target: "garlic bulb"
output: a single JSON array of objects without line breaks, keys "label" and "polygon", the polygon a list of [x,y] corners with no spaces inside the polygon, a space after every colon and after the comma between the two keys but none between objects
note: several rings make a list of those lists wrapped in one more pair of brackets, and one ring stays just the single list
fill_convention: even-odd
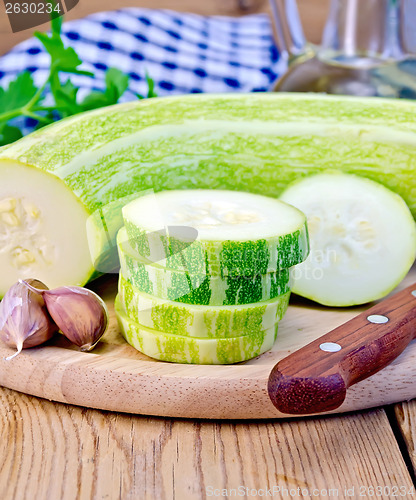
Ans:
[{"label": "garlic bulb", "polygon": [[91,351],[105,332],[108,326],[109,321],[107,308],[103,300],[96,294],[88,289],[76,286],[64,286],[51,290],[39,289],[28,284],[28,287],[35,292],[41,294],[50,315],[64,335],[72,342],[81,348],[82,351]]},{"label": "garlic bulb", "polygon": [[[0,303],[0,340],[4,342],[8,346],[17,348],[17,352],[5,359],[11,359],[20,353],[22,349],[39,345],[51,338],[58,328],[49,315],[44,301],[42,297],[30,289],[21,282],[17,282],[9,289]],[[47,290],[47,287],[40,281],[32,279],[27,279],[26,283],[39,289]]]}]

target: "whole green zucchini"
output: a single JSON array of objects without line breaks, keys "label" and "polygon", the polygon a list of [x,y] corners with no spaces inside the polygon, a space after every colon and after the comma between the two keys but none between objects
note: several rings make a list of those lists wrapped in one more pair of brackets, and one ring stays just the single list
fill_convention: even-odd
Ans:
[{"label": "whole green zucchini", "polygon": [[114,236],[122,223],[120,211],[113,209],[106,215],[106,205],[126,196],[130,199],[145,189],[219,188],[248,191],[277,197],[289,183],[301,177],[331,169],[358,174],[380,182],[402,196],[415,216],[416,208],[416,103],[410,101],[300,94],[256,94],[194,95],[155,99],[118,105],[74,116],[35,132],[0,151],[0,297],[17,278],[30,276],[41,280],[50,286],[65,284],[83,284],[95,276],[95,266],[102,272],[111,268],[106,264],[107,250],[115,249]]}]

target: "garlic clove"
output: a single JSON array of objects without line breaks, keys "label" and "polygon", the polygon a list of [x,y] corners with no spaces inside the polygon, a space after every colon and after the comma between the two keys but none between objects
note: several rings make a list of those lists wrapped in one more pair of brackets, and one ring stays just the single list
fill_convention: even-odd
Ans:
[{"label": "garlic clove", "polygon": [[36,290],[42,295],[49,313],[61,331],[70,341],[79,346],[82,351],[89,351],[93,349],[107,329],[109,321],[108,311],[105,302],[95,293],[88,289],[75,286],[64,286],[51,290]]},{"label": "garlic clove", "polygon": [[81,348],[82,351],[89,351],[93,349],[107,329],[108,325],[108,310],[103,300],[95,293],[87,289],[79,287],[63,287],[51,291],[43,296],[49,312],[54,320],[61,330],[64,335],[72,342]]},{"label": "garlic clove", "polygon": [[[12,359],[20,353],[22,349],[37,346],[49,340],[58,329],[56,324],[52,320],[46,308],[45,302],[42,297],[28,288],[24,283],[20,281],[12,286],[7,292],[0,303],[0,340],[9,346],[17,349],[16,353],[6,358],[8,360]],[[32,286],[42,290],[47,290],[47,286],[38,280],[28,279],[25,281]]]}]

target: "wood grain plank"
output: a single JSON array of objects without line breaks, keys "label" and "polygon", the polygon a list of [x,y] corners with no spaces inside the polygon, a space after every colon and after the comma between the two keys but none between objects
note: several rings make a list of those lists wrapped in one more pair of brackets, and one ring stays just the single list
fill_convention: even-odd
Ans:
[{"label": "wood grain plank", "polygon": [[394,405],[394,413],[398,427],[403,439],[403,441],[406,447],[409,460],[413,468],[414,472],[416,476],[416,400],[405,402]]},{"label": "wood grain plank", "polygon": [[[80,408],[51,402],[20,394],[7,389],[0,389],[0,498],[26,500],[60,499],[64,500],[81,499],[199,500],[207,498],[214,489],[236,489],[242,487],[256,490],[277,487],[289,489],[325,490],[338,489],[338,498],[345,498],[344,489],[382,485],[412,487],[411,480],[384,411],[380,410],[342,416],[278,422],[228,422],[179,420],[134,416]],[[304,495],[280,493],[273,498],[304,498]]]},{"label": "wood grain plank", "polygon": [[[119,0],[116,5],[108,0],[80,0],[79,4],[66,15],[65,20],[79,19],[95,12],[116,9],[114,8],[131,7],[160,8],[186,12],[191,12],[203,15],[215,15],[238,16],[254,13],[265,12],[270,14],[269,2],[265,0],[207,0],[203,2],[196,2],[192,0]],[[298,0],[301,18],[304,23],[305,34],[312,43],[319,43],[330,0]],[[12,33],[8,19],[2,4],[0,4],[0,55],[6,52],[19,42],[30,37],[36,29],[42,31],[48,30],[48,23],[33,29],[29,29],[18,33]]]}]

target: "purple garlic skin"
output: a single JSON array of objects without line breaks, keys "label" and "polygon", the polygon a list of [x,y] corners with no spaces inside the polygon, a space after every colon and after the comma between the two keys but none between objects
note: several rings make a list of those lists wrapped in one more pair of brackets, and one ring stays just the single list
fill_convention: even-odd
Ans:
[{"label": "purple garlic skin", "polygon": [[[57,325],[54,323],[49,314],[42,296],[29,289],[23,282],[19,281],[9,289],[0,303],[0,340],[9,346],[17,348],[17,353],[5,359],[11,359],[20,353],[22,349],[37,346],[49,340],[58,329]],[[47,286],[40,281],[33,279],[27,279],[26,282],[32,286],[42,290],[47,290]]]},{"label": "purple garlic skin", "polygon": [[65,286],[51,290],[42,291],[42,295],[49,313],[62,332],[70,341],[78,346],[83,351],[89,351],[95,346],[105,332],[108,326],[108,312],[104,301],[95,293],[85,288],[74,286]]}]

